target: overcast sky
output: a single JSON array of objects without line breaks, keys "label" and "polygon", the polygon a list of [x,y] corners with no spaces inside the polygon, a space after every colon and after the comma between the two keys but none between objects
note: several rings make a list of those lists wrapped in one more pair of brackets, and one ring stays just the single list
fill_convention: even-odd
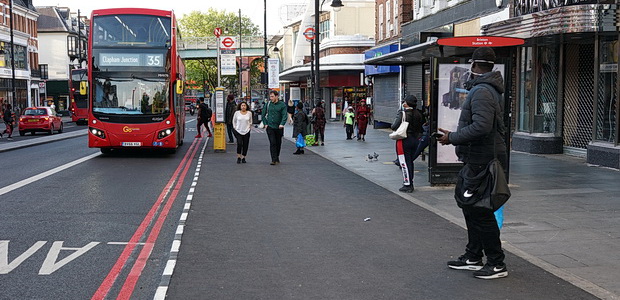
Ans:
[{"label": "overcast sky", "polygon": [[[262,30],[264,22],[264,1],[258,0],[229,0],[207,1],[185,0],[106,0],[102,1],[82,0],[33,0],[34,6],[56,6],[69,7],[73,13],[79,9],[81,14],[90,16],[91,11],[95,9],[126,7],[137,7],[170,10],[174,10],[178,18],[195,10],[206,11],[211,7],[215,9],[236,13],[241,9],[242,15],[250,17],[254,23],[258,25]],[[279,9],[283,4],[296,3],[304,3],[308,0],[267,0],[267,26],[268,34],[275,34],[283,25],[280,20]]]}]

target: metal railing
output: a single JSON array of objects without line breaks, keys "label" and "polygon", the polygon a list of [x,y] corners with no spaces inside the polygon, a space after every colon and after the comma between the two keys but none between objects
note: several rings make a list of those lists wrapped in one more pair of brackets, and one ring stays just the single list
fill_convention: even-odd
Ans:
[{"label": "metal railing", "polygon": [[[208,49],[217,49],[217,38],[214,36],[210,37],[187,37],[183,38],[183,44],[179,46],[180,50]],[[261,36],[241,36],[241,48],[264,48],[264,38]],[[267,38],[268,42],[272,36],[268,36]],[[236,42],[239,43],[239,41]]]}]

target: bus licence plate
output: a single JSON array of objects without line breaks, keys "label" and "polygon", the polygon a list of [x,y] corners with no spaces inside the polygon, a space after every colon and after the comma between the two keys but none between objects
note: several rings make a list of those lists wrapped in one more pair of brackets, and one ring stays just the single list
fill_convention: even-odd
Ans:
[{"label": "bus licence plate", "polygon": [[139,147],[141,146],[141,142],[122,142],[121,146],[122,145],[124,147]]}]

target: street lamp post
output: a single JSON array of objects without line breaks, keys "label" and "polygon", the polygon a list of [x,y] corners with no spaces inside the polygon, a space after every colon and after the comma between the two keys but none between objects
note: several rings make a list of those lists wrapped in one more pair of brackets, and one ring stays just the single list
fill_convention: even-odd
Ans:
[{"label": "street lamp post", "polygon": [[265,101],[270,98],[269,97],[268,78],[268,58],[269,58],[267,46],[267,0],[264,0],[264,56],[264,78],[260,81],[264,81],[265,87]]},{"label": "street lamp post", "polygon": [[14,37],[14,25],[13,4],[13,0],[9,0],[10,22],[10,34],[11,68],[12,73],[11,90],[11,94],[12,92],[11,99],[12,109],[15,109],[16,101],[16,89],[15,66],[15,60]]},{"label": "street lamp post", "polygon": [[[319,5],[319,0],[315,0],[315,12],[314,25],[315,29],[314,50],[314,63],[315,67],[314,78],[314,88],[315,96],[314,105],[318,104],[321,100],[320,83],[320,65],[319,61],[320,55],[319,56],[320,36],[320,32],[319,28],[320,22],[320,8],[325,1],[325,0]],[[343,5],[341,0],[332,0],[331,7],[333,7],[335,11],[339,11]]]}]

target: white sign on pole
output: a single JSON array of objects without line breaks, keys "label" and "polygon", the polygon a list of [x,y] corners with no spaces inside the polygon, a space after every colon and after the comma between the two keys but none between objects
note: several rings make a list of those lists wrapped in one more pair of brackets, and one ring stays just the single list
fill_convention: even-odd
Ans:
[{"label": "white sign on pole", "polygon": [[220,38],[220,43],[219,41],[220,47],[220,48],[225,49],[236,49],[237,47],[237,37],[235,36],[223,36],[221,37]]},{"label": "white sign on pole", "polygon": [[237,73],[236,58],[236,50],[221,50],[220,58],[221,60],[220,66],[221,70],[221,75],[236,75]]},{"label": "white sign on pole", "polygon": [[279,86],[279,59],[268,59],[268,88],[278,88]]}]

